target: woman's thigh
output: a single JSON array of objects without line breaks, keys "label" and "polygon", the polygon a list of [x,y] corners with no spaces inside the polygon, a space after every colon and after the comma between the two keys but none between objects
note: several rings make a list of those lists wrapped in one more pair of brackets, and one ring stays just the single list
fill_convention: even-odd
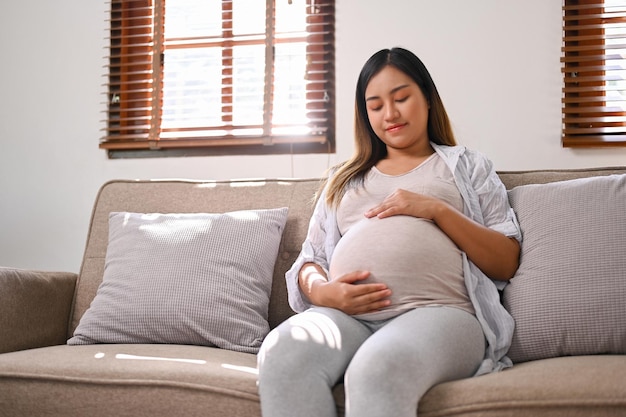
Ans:
[{"label": "woman's thigh", "polygon": [[367,416],[383,415],[392,411],[394,416],[415,415],[419,398],[434,385],[446,381],[468,377],[474,374],[484,357],[485,343],[481,326],[474,316],[459,309],[448,307],[424,307],[405,313],[390,321],[365,341],[355,355],[346,372],[346,393],[348,400],[349,415]]}]

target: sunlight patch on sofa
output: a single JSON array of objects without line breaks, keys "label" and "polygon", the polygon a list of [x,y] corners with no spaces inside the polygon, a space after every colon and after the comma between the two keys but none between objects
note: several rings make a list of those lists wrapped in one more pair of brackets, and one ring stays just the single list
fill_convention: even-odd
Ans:
[{"label": "sunlight patch on sofa", "polygon": [[245,366],[241,366],[223,363],[221,366],[225,369],[233,370],[241,372],[250,373],[248,374],[258,375],[258,370],[255,368]]},{"label": "sunlight patch on sofa", "polygon": [[241,187],[258,187],[265,186],[267,182],[263,181],[259,181],[253,180],[251,181],[237,181],[230,183],[230,187],[234,188]]},{"label": "sunlight patch on sofa", "polygon": [[217,188],[217,182],[205,182],[195,185],[196,188]]},{"label": "sunlight patch on sofa", "polygon": [[[125,354],[115,354],[115,359],[124,360],[134,360],[157,361],[168,361],[182,363],[186,363],[202,365],[208,363],[204,360],[193,359],[177,358],[168,358],[162,357],[144,356]],[[99,352],[94,355],[94,358],[98,359],[102,359],[106,356],[104,352]]]}]

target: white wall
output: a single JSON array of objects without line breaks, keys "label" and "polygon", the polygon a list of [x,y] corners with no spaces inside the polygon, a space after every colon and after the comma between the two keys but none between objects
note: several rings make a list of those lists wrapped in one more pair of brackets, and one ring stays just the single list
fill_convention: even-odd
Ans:
[{"label": "white wall", "polygon": [[217,179],[263,177],[318,177],[328,165],[347,158],[353,152],[351,135],[354,86],[361,65],[377,49],[401,45],[416,52],[430,69],[450,114],[460,142],[489,154],[498,169],[566,168],[626,165],[626,149],[569,150],[560,146],[560,96],[561,1],[551,0],[430,0],[337,0],[336,26],[338,143],[336,156],[207,157],[128,160],[109,160],[98,145],[104,115],[103,94],[107,2],[103,0],[39,0],[23,2],[7,1],[0,2],[0,266],[78,272],[82,257],[92,203],[100,185],[111,178],[149,178],[182,177],[198,179]]}]

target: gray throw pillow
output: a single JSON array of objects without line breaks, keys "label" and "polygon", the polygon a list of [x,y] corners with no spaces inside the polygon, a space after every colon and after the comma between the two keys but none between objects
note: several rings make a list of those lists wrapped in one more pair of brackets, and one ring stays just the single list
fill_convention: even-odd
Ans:
[{"label": "gray throw pillow", "polygon": [[103,280],[91,305],[81,319],[72,338],[67,341],[69,345],[104,343],[164,343],[214,346],[243,352],[256,353],[269,330],[268,309],[274,266],[287,216],[287,208],[216,213],[153,214],[118,212],[109,214],[109,238]]},{"label": "gray throw pillow", "polygon": [[504,291],[503,298],[505,306],[515,319],[516,327],[508,356],[516,363],[545,358],[573,355],[604,354],[626,354],[626,175],[611,175],[536,185],[519,186],[509,191],[510,202],[517,215],[523,236],[519,269]]}]

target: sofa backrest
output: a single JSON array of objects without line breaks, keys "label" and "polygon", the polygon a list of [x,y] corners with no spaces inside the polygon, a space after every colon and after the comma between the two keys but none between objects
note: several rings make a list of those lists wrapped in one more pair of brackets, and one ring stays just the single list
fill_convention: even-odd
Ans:
[{"label": "sofa backrest", "polygon": [[284,273],[289,269],[298,255],[308,228],[308,222],[314,208],[314,198],[320,184],[320,179],[256,179],[250,180],[215,181],[161,180],[115,180],[105,183],[98,192],[93,210],[84,256],[76,287],[69,331],[72,335],[82,316],[91,303],[102,280],[108,240],[108,217],[110,212],[169,213],[202,212],[225,212],[238,210],[289,207],[288,216],[275,267],[269,315],[269,323],[273,327],[293,314],[287,303]]},{"label": "sofa backrest", "polygon": [[[275,266],[269,312],[269,321],[272,328],[293,314],[288,304],[284,274],[294,262],[299,253],[308,228],[309,220],[313,210],[315,194],[320,185],[320,179],[256,179],[250,180],[215,181],[167,180],[115,180],[105,183],[99,191],[94,206],[83,260],[76,288],[68,336],[72,335],[82,316],[91,303],[102,280],[108,240],[108,216],[110,212],[121,211],[148,213],[222,212],[238,210],[289,207],[288,217]],[[508,171],[499,173],[507,189],[530,183],[543,183],[592,176],[626,173],[626,167],[616,168],[558,170]]]},{"label": "sofa backrest", "polygon": [[608,167],[581,169],[566,169],[544,170],[510,171],[499,171],[498,173],[501,179],[508,190],[518,186],[529,184],[540,184],[596,176],[603,176],[615,174],[626,174],[626,166],[621,167]]}]

